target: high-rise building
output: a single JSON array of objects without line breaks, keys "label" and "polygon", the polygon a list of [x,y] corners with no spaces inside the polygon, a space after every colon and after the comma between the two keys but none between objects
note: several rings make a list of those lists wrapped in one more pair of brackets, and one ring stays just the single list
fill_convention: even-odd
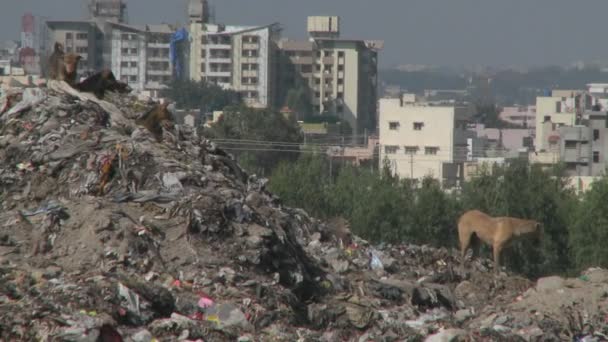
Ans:
[{"label": "high-rise building", "polygon": [[263,26],[236,26],[208,23],[208,6],[206,1],[192,0],[189,7],[189,24],[191,41],[190,46],[190,58],[189,73],[192,80],[198,81],[203,80],[241,93],[244,101],[249,106],[259,108],[273,107],[275,103],[275,68],[276,42],[280,33],[280,28],[278,24],[274,24]]},{"label": "high-rise building", "polygon": [[[281,84],[279,88],[284,90],[307,86],[309,90],[312,112],[303,114],[321,115],[325,114],[334,115],[348,122],[356,134],[375,130],[377,118],[378,52],[383,48],[383,42],[354,39],[340,39],[339,17],[308,17],[308,31],[311,38],[307,41],[291,41],[287,40],[279,42],[279,48],[281,52],[280,75]],[[279,98],[285,101],[287,92],[279,93]]]},{"label": "high-rise building", "polygon": [[125,3],[121,0],[91,0],[89,6],[89,10],[91,19],[96,20],[106,21],[118,23],[127,23],[127,7]]}]

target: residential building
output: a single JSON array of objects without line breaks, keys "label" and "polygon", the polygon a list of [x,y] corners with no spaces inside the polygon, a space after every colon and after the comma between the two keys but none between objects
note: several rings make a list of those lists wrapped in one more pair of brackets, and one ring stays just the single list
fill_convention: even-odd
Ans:
[{"label": "residential building", "polygon": [[468,147],[467,140],[475,138],[475,132],[467,130],[466,124],[470,117],[468,108],[451,105],[440,105],[422,102],[409,103],[400,98],[388,98],[380,100],[379,133],[380,163],[387,159],[396,175],[403,178],[421,179],[427,175],[441,180],[444,185],[449,186],[457,184],[463,178],[463,165],[467,158]]},{"label": "residential building", "polygon": [[123,23],[127,23],[127,8],[126,3],[122,0],[90,0],[89,7],[89,12],[92,20],[99,20],[104,22]]},{"label": "residential building", "polygon": [[482,124],[476,124],[469,127],[474,130],[479,138],[484,141],[483,153],[484,151],[484,157],[517,157],[522,153],[528,154],[533,148],[535,130],[522,128],[520,129],[510,129],[487,128]]},{"label": "residential building", "polygon": [[190,29],[190,58],[189,73],[192,80],[198,81],[203,80],[241,93],[246,104],[252,107],[265,108],[275,106],[275,73],[276,43],[281,29],[277,23],[263,26],[236,26],[207,23],[208,13],[204,10],[209,7],[204,0],[192,0],[189,7]]},{"label": "residential building", "polygon": [[[309,41],[282,41],[279,45],[282,57],[280,66],[281,74],[285,75],[281,80],[281,88],[286,89],[298,88],[302,86],[308,87],[313,115],[333,114],[349,122],[355,134],[375,130],[377,119],[377,99],[378,75],[377,71],[378,53],[383,48],[383,42],[354,39],[340,39],[339,17],[332,16],[308,17],[308,32],[310,37]],[[282,93],[279,100],[285,100],[286,93]]]},{"label": "residential building", "polygon": [[560,160],[566,165],[566,171],[569,176],[598,176],[604,174],[608,161],[606,154],[608,151],[608,130],[606,123],[608,118],[606,113],[599,112],[587,113],[581,125],[559,127]]},{"label": "residential building", "polygon": [[146,79],[146,64],[147,60],[146,33],[141,28],[116,22],[109,22],[110,29],[111,59],[111,66],[116,78],[126,83],[134,89],[143,90]]},{"label": "residential building", "polygon": [[379,138],[375,136],[370,136],[367,140],[367,145],[357,146],[336,146],[329,148],[328,155],[330,158],[339,162],[345,162],[355,166],[361,166],[364,164],[373,165],[375,159],[378,155]]},{"label": "residential building", "polygon": [[66,53],[78,53],[82,58],[79,64],[78,72],[81,74],[86,71],[99,70],[104,66],[103,53],[103,29],[94,21],[82,20],[80,21],[47,21],[50,37],[50,48],[52,48],[57,41],[62,44]]},{"label": "residential building", "polygon": [[536,106],[512,106],[510,107],[504,107],[498,117],[503,121],[510,124],[519,126],[525,128],[536,128]]},{"label": "residential building", "polygon": [[177,28],[167,24],[151,25],[130,25],[126,23],[126,5],[121,0],[92,0],[89,7],[91,19],[80,21],[46,21],[50,32],[50,47],[57,41],[63,44],[66,52],[73,52],[83,56],[79,66],[79,74],[83,75],[106,68],[110,68],[117,78],[127,83],[132,88],[139,91],[144,91],[154,97],[158,96],[158,92],[173,78],[173,64],[171,58],[170,49],[171,39]]}]

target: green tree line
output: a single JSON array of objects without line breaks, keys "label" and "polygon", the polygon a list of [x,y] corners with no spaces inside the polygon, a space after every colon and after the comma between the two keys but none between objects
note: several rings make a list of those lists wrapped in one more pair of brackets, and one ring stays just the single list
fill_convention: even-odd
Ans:
[{"label": "green tree line", "polygon": [[378,171],[350,166],[334,167],[335,172],[330,177],[328,161],[322,156],[307,154],[295,162],[280,163],[270,178],[270,188],[285,204],[304,208],[311,214],[320,218],[343,217],[349,220],[354,233],[372,242],[429,244],[435,246],[458,247],[456,221],[461,214],[470,209],[478,209],[495,216],[509,216],[534,219],[543,223],[543,237],[538,245],[530,239],[519,239],[506,252],[504,260],[509,268],[530,277],[537,277],[549,274],[576,272],[590,266],[608,266],[608,250],[603,246],[608,237],[608,203],[602,199],[608,198],[608,178],[604,177],[593,185],[591,190],[578,197],[568,185],[561,166],[547,170],[520,160],[504,166],[483,169],[478,176],[463,184],[462,189],[450,193],[443,191],[437,181],[430,178],[424,179],[419,186],[410,181],[395,178],[387,166]]}]

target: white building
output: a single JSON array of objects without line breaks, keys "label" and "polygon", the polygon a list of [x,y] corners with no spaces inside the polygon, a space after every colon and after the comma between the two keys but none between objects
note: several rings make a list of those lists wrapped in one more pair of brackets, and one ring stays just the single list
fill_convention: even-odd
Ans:
[{"label": "white building", "polygon": [[468,146],[466,140],[475,138],[475,133],[466,129],[466,125],[469,115],[467,108],[454,106],[436,105],[431,103],[409,102],[403,98],[385,98],[380,100],[379,121],[380,167],[387,159],[395,174],[400,177],[418,179],[428,176],[441,180],[444,185],[453,185],[463,178],[463,164],[467,159]]},{"label": "white building", "polygon": [[205,29],[200,28],[204,25],[193,21],[190,25],[191,44],[190,53],[190,78],[196,81],[205,80],[210,83],[217,84],[225,89],[230,89],[241,93],[245,103],[252,107],[265,108],[274,105],[274,70],[272,66],[276,49],[275,39],[278,32],[276,24],[264,26],[251,27],[241,26],[230,26],[215,24],[204,24]]},{"label": "white building", "polygon": [[171,59],[169,55],[171,35],[176,30],[168,24],[135,26],[116,23],[107,23],[110,27],[111,69],[117,78],[127,83],[134,89],[140,91],[144,90],[154,92],[164,88],[164,84],[170,82],[172,75]]}]

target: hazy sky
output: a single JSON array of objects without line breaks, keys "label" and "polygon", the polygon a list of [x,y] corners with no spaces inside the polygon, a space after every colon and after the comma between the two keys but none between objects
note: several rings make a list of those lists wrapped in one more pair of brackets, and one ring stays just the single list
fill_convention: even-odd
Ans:
[{"label": "hazy sky", "polygon": [[[279,21],[285,27],[284,36],[299,38],[305,36],[306,15],[340,15],[342,20],[342,37],[350,38],[383,39],[386,45],[379,60],[383,66],[401,64],[466,65],[522,65],[567,64],[577,61],[608,60],[608,44],[606,40],[606,16],[608,12],[608,0],[213,0],[217,21],[229,24],[266,24]],[[19,38],[21,15],[26,11],[56,19],[77,19],[86,15],[84,4],[89,0],[0,0],[0,41]],[[186,0],[127,0],[130,23],[185,23]]]}]

